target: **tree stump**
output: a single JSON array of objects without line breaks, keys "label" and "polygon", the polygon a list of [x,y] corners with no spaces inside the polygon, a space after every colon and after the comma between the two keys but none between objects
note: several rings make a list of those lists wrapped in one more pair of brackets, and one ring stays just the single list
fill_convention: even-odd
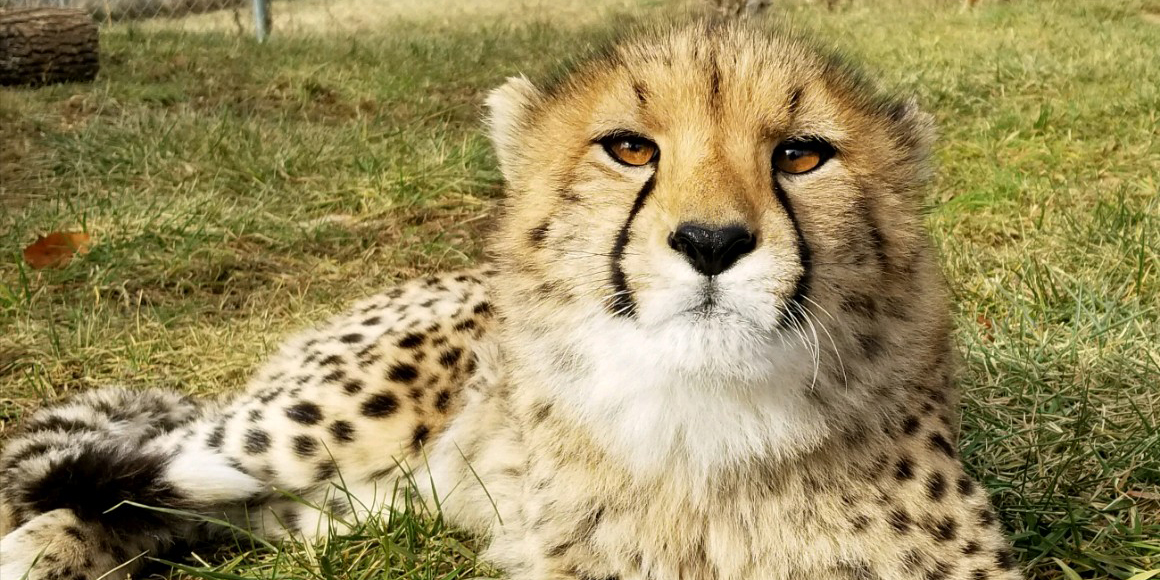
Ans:
[{"label": "tree stump", "polygon": [[99,68],[99,39],[97,26],[88,13],[79,10],[48,8],[0,10],[0,85],[40,85],[64,82],[82,82],[94,80]]}]

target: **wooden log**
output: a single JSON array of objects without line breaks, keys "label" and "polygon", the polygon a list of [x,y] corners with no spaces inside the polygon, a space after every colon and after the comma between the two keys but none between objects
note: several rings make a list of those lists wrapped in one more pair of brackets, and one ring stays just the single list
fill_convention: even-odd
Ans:
[{"label": "wooden log", "polygon": [[0,9],[0,85],[40,85],[64,82],[84,82],[93,80],[99,69],[99,39],[97,25],[89,14],[81,10],[50,8]]}]

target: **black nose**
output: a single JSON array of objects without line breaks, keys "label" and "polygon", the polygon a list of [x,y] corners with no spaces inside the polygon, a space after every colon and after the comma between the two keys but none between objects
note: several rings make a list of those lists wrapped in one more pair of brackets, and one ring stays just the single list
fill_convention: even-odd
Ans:
[{"label": "black nose", "polygon": [[728,226],[716,229],[712,229],[690,224],[683,224],[669,236],[669,245],[678,252],[686,256],[697,271],[707,276],[717,275],[731,267],[736,261],[756,247],[756,236],[746,228],[739,226]]}]

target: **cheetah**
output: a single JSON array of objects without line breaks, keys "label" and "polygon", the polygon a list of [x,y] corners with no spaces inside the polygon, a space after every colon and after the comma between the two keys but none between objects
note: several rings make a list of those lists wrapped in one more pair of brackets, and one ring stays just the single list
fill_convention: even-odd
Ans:
[{"label": "cheetah", "polygon": [[267,538],[324,539],[391,505],[401,481],[486,545],[485,557],[514,580],[821,579],[1017,579],[1021,573],[984,490],[965,472],[956,450],[957,403],[949,299],[919,212],[933,138],[932,122],[913,102],[883,95],[849,66],[791,35],[743,24],[697,23],[635,30],[546,84],[515,76],[488,95],[486,121],[507,187],[489,265],[408,281],[287,342],[240,394],[222,401],[197,401],[163,390],[98,389],[31,415],[0,456],[4,526],[0,578],[125,579],[145,555],[162,553],[178,542],[228,537],[226,522]]}]

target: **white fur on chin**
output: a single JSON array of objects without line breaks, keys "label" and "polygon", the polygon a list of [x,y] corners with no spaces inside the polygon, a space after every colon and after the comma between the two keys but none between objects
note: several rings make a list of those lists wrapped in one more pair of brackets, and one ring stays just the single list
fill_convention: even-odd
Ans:
[{"label": "white fur on chin", "polygon": [[[638,317],[614,317],[598,304],[574,305],[567,324],[555,324],[546,336],[534,341],[520,341],[523,351],[513,358],[537,365],[523,369],[538,384],[546,385],[555,401],[567,405],[582,422],[592,425],[591,435],[612,455],[623,460],[630,471],[648,477],[674,473],[673,469],[684,469],[693,484],[707,485],[712,474],[762,458],[791,458],[819,444],[829,431],[825,420],[805,398],[816,370],[810,348],[796,336],[777,329],[785,308],[784,300],[747,278],[743,269],[717,280],[716,304],[710,311],[696,309],[704,300],[704,278],[676,275],[669,286],[637,293]],[[559,364],[559,356],[569,356],[581,364]],[[785,287],[784,281],[766,278],[766,285]]]}]

